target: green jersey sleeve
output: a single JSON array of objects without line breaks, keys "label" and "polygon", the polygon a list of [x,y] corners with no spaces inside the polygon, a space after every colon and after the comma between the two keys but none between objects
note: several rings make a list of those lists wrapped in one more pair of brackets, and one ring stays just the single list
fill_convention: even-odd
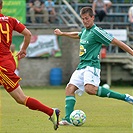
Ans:
[{"label": "green jersey sleeve", "polygon": [[106,31],[101,28],[97,27],[95,27],[93,31],[95,35],[95,40],[97,40],[97,42],[104,44],[106,46],[108,46],[110,44],[114,37],[110,34],[106,32]]}]

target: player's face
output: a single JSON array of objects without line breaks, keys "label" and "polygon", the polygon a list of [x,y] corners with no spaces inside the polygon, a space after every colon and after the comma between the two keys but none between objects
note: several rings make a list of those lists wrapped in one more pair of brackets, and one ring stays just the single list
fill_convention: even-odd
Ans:
[{"label": "player's face", "polygon": [[82,14],[81,18],[83,23],[86,29],[87,28],[91,28],[93,26],[94,22],[94,16],[91,17],[88,13],[84,13],[86,14]]}]

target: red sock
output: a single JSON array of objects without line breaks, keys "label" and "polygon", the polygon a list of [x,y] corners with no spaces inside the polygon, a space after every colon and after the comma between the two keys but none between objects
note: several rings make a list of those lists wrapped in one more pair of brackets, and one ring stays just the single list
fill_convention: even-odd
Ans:
[{"label": "red sock", "polygon": [[37,110],[45,113],[50,116],[53,114],[53,109],[43,104],[37,100],[33,98],[29,97],[28,97],[25,104],[29,109],[33,110]]}]

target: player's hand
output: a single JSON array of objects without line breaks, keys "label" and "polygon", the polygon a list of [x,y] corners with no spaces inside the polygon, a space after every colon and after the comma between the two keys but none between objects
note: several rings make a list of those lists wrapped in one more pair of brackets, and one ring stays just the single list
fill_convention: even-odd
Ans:
[{"label": "player's hand", "polygon": [[16,57],[17,55],[19,59],[21,59],[25,57],[26,55],[26,50],[21,50],[17,53]]},{"label": "player's hand", "polygon": [[54,32],[55,35],[62,35],[62,31],[61,33],[60,29],[55,29]]}]

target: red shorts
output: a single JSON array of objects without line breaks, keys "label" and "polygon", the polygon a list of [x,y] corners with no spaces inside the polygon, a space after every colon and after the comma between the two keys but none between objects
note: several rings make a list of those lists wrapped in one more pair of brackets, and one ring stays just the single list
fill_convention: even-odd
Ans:
[{"label": "red shorts", "polygon": [[19,85],[19,84],[18,82],[22,79],[14,73],[15,69],[16,69],[16,65],[14,59],[12,58],[9,60],[8,60],[0,62],[0,85],[3,85],[7,92],[11,92],[16,89]]}]

